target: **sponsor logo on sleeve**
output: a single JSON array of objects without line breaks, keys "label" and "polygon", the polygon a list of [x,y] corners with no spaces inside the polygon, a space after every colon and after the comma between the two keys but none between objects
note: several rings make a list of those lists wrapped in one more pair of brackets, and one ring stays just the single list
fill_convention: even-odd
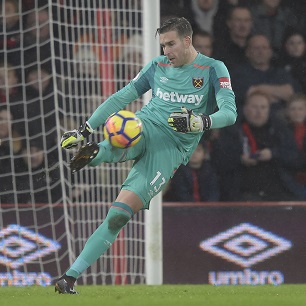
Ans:
[{"label": "sponsor logo on sleeve", "polygon": [[221,77],[223,78],[219,78],[220,89],[221,88],[226,88],[232,90],[232,88],[230,78],[226,77]]}]

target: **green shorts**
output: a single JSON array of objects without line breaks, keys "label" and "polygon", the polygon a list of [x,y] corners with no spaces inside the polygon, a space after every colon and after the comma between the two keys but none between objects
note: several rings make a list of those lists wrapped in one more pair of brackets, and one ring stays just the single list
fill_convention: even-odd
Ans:
[{"label": "green shorts", "polygon": [[149,209],[149,205],[152,198],[160,192],[167,184],[169,180],[174,174],[175,170],[179,167],[183,160],[182,154],[177,147],[174,141],[169,138],[164,132],[150,122],[146,122],[143,137],[143,147],[140,155],[136,160],[127,178],[123,184],[122,189],[128,190],[132,191],[138,195],[144,204],[144,209]]},{"label": "green shorts", "polygon": [[134,164],[122,186],[122,190],[129,190],[137,194],[142,201],[144,206],[143,209],[149,209],[149,205],[152,198],[160,192],[165,187],[177,168],[183,163],[183,155],[179,150],[174,141],[166,135],[160,127],[147,120],[143,120],[143,135],[140,141],[133,147],[126,149],[120,149],[112,147],[109,143],[105,142],[100,143],[100,146],[105,148],[105,151],[101,150],[98,155],[90,165],[96,165],[102,162],[122,162],[128,160],[135,160]]}]

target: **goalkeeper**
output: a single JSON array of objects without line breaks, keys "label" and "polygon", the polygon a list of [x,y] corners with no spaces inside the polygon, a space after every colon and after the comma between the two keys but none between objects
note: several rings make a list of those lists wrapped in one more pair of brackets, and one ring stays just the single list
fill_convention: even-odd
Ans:
[{"label": "goalkeeper", "polygon": [[149,103],[136,113],[143,123],[143,135],[136,145],[127,149],[113,148],[107,140],[100,143],[90,142],[80,148],[69,164],[73,173],[87,165],[96,166],[103,162],[122,162],[128,160],[136,160],[124,183],[118,196],[110,208],[105,220],[96,230],[88,240],[79,256],[68,270],[55,284],[55,290],[61,293],[77,293],[74,289],[74,283],[78,277],[102,255],[112,244],[120,231],[139,210],[149,209],[150,200],[163,189],[180,164],[187,164],[190,157],[196,147],[204,132],[213,128],[220,128],[234,124],[237,116],[234,93],[231,88],[230,77],[227,69],[223,63],[198,53],[192,45],[192,29],[189,22],[184,18],[171,18],[156,30],[164,55],[155,58],[141,70],[139,74],[125,87],[107,99],[78,130],[66,132],[62,137],[61,144],[63,148],[68,149],[75,147],[106,121],[109,115],[122,109],[152,88],[152,97]]}]

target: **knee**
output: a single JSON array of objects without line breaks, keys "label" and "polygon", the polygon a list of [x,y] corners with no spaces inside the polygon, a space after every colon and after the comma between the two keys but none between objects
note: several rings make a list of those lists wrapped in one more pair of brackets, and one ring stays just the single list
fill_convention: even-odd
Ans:
[{"label": "knee", "polygon": [[118,214],[118,215],[113,216],[109,219],[108,224],[108,228],[111,232],[115,233],[120,231],[128,222],[130,218],[128,216],[124,215],[122,215]]}]

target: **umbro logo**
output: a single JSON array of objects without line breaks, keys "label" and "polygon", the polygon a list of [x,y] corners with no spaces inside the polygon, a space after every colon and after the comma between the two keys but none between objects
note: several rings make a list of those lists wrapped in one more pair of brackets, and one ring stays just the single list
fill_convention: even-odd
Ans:
[{"label": "umbro logo", "polygon": [[164,76],[160,77],[160,81],[161,83],[165,83],[169,80],[168,79],[167,77],[162,77]]},{"label": "umbro logo", "polygon": [[0,229],[0,264],[8,267],[12,269],[15,269],[48,255],[59,250],[61,246],[58,242],[47,238],[40,234],[25,227],[20,226],[16,224],[11,224],[6,228]]},{"label": "umbro logo", "polygon": [[221,257],[226,260],[234,263],[245,268],[248,268],[256,264],[283,252],[290,249],[292,245],[291,241],[288,240],[249,223],[242,223],[201,242],[199,247],[203,250],[217,256]]}]

